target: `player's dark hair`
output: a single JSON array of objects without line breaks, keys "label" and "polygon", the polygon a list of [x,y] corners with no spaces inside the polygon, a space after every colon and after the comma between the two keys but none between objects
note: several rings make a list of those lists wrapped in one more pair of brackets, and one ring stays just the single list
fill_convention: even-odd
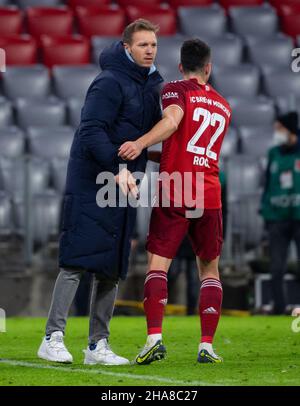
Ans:
[{"label": "player's dark hair", "polygon": [[204,42],[199,39],[192,39],[184,41],[184,42],[181,48],[181,62],[183,69],[185,73],[192,72],[202,71],[206,64],[210,62],[211,58],[211,50],[209,46]]},{"label": "player's dark hair", "polygon": [[151,31],[155,33],[155,34],[159,31],[159,26],[154,24],[149,21],[145,19],[138,19],[125,27],[123,34],[123,43],[131,44],[132,41],[132,37],[135,32],[142,31]]}]

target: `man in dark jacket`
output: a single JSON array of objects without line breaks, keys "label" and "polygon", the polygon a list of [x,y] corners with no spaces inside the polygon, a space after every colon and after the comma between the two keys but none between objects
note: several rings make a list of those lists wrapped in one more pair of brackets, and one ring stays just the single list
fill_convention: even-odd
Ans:
[{"label": "man in dark jacket", "polygon": [[275,126],[274,140],[278,145],[270,149],[268,156],[268,163],[266,173],[266,179],[264,191],[262,199],[262,208],[261,212],[266,222],[268,232],[270,253],[270,270],[272,277],[271,286],[273,305],[273,314],[285,314],[285,299],[283,281],[283,277],[286,269],[289,245],[293,239],[296,243],[298,254],[298,258],[300,258],[300,149],[298,123],[298,116],[296,112],[290,112],[286,114],[278,117]]},{"label": "man in dark jacket", "polygon": [[162,79],[153,64],[157,49],[156,27],[146,20],[138,20],[126,27],[123,36],[123,40],[104,50],[100,56],[100,65],[102,72],[95,79],[88,90],[81,116],[81,122],[75,134],[70,154],[63,208],[59,258],[60,271],[55,286],[44,338],[38,352],[39,357],[48,360],[60,362],[72,362],[72,356],[64,345],[63,340],[67,316],[83,272],[93,272],[93,284],[91,297],[90,316],[89,344],[85,354],[84,364],[97,364],[114,365],[129,364],[128,360],[113,353],[108,344],[109,330],[109,323],[112,316],[119,278],[125,279],[127,271],[131,237],[135,221],[136,209],[128,205],[124,207],[99,207],[96,200],[97,193],[103,184],[96,184],[97,175],[106,172],[113,173],[119,194],[120,189],[126,194],[130,192],[136,195],[137,191],[133,171],[145,172],[147,151],[120,171],[119,166],[125,162],[117,156],[120,145],[129,139],[135,140],[154,126],[161,117],[159,98],[159,90]]}]

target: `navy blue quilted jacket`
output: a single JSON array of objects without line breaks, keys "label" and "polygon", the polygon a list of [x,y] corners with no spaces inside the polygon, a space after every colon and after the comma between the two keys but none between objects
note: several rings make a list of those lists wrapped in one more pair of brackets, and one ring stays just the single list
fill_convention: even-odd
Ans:
[{"label": "navy blue quilted jacket", "polygon": [[[159,98],[159,92],[162,79],[157,70],[149,75],[149,68],[143,68],[128,59],[121,42],[117,42],[105,49],[100,56],[100,66],[102,71],[89,87],[81,115],[81,122],[75,134],[70,154],[63,206],[59,261],[61,267],[82,269],[103,274],[111,278],[126,277],[131,238],[136,216],[136,209],[131,207],[99,207],[96,202],[96,194],[103,185],[95,183],[98,174],[107,171],[117,174],[121,160],[117,155],[118,148],[124,141],[136,139],[151,129],[161,117]],[[139,157],[127,165],[130,172],[146,170],[146,150]]]}]

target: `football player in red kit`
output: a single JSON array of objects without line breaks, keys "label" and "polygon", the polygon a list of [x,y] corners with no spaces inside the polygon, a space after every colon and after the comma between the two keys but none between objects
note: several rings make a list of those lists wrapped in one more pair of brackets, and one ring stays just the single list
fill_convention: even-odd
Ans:
[{"label": "football player in red kit", "polygon": [[162,325],[164,310],[167,300],[167,272],[184,236],[188,234],[196,256],[201,283],[199,301],[199,311],[201,323],[201,336],[198,352],[198,363],[215,363],[223,361],[213,350],[212,343],[221,312],[222,296],[222,286],[219,278],[218,265],[222,244],[222,226],[221,191],[218,163],[221,145],[231,119],[231,109],[226,100],[207,83],[211,72],[211,52],[209,46],[198,39],[184,41],[181,50],[181,61],[179,67],[184,79],[166,84],[162,92],[163,119],[147,133],[134,142],[126,142],[120,147],[119,154],[123,159],[135,159],[143,149],[163,140],[157,203],[152,211],[147,246],[149,257],[149,264],[144,287],[144,306],[147,322],[148,337],[144,348],[136,358],[136,364],[147,364],[166,357],[166,350],[162,342]]}]

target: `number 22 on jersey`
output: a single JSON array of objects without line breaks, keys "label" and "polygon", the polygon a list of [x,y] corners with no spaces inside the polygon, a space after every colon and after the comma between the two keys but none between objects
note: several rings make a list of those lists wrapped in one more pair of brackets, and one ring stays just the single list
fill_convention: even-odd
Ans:
[{"label": "number 22 on jersey", "polygon": [[[193,116],[193,121],[199,122],[201,117],[203,117],[203,121],[197,131],[189,141],[187,145],[187,151],[195,154],[202,155],[206,155],[207,157],[217,161],[218,159],[217,153],[212,150],[213,146],[217,140],[219,136],[223,133],[225,126],[226,122],[224,117],[217,113],[211,113],[206,109],[200,107],[196,107],[194,111]],[[196,146],[196,144],[209,126],[216,127],[215,131],[212,136],[209,143],[206,147]]]}]

